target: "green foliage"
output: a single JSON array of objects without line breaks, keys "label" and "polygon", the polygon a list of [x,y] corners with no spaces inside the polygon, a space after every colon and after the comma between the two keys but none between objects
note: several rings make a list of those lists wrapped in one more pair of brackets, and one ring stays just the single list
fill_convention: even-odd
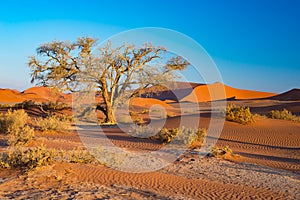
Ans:
[{"label": "green foliage", "polygon": [[11,111],[10,109],[7,113],[3,114],[0,114],[0,132],[7,134],[11,133],[9,132],[14,132],[24,127],[28,119],[28,116],[26,112],[22,109],[23,110],[17,110]]},{"label": "green foliage", "polygon": [[269,112],[267,116],[270,118],[275,119],[280,119],[284,120],[295,121],[300,122],[300,117],[292,114],[291,112],[286,109],[281,110],[283,111],[276,110],[272,110],[270,113]]},{"label": "green foliage", "polygon": [[234,104],[229,104],[226,109],[226,119],[227,121],[231,121],[236,122],[242,124],[250,124],[250,123],[254,122],[254,117],[250,111],[250,107],[238,106]]},{"label": "green foliage", "polygon": [[34,129],[29,127],[30,126],[25,126],[23,127],[10,132],[8,135],[8,142],[7,140],[8,145],[13,146],[20,145],[24,145],[31,141],[34,137],[35,136],[34,131]]},{"label": "green foliage", "polygon": [[229,156],[227,155],[231,156],[233,151],[227,146],[226,146],[222,148],[220,148],[216,146],[215,146],[211,149],[210,156],[216,157],[220,157]]},{"label": "green foliage", "polygon": [[36,124],[39,126],[42,131],[62,131],[66,129],[69,123],[68,121],[63,121],[61,117],[56,116],[52,115],[54,116],[49,116],[45,118],[41,118],[36,120]]},{"label": "green foliage", "polygon": [[55,155],[53,150],[48,150],[44,147],[27,148],[21,147],[17,147],[10,150],[10,151],[6,153],[2,153],[0,156],[0,167],[3,168],[21,168],[32,169],[41,166],[47,165],[52,163]]}]

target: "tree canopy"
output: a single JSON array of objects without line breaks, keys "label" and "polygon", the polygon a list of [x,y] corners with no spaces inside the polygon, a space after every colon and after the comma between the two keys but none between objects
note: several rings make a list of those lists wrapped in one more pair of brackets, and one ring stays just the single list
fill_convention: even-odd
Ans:
[{"label": "tree canopy", "polygon": [[171,56],[164,47],[154,46],[148,43],[140,47],[125,43],[117,47],[113,47],[112,43],[108,42],[103,46],[97,46],[97,39],[86,37],[80,37],[75,42],[63,41],[55,41],[40,45],[36,51],[37,54],[29,58],[29,66],[31,70],[31,82],[43,86],[49,86],[74,92],[79,90],[81,84],[88,83],[94,83],[95,90],[99,90],[103,98],[104,102],[99,108],[105,114],[107,123],[115,123],[114,110],[123,96],[127,94],[126,91],[134,88],[136,92],[129,94],[132,96],[136,95],[139,90],[155,85],[160,85],[172,80],[176,77],[174,71],[179,70],[183,70],[190,64],[180,56]]}]

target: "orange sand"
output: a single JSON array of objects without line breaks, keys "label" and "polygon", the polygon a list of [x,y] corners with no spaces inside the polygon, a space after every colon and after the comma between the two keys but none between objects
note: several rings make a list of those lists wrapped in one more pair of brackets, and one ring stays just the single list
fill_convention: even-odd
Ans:
[{"label": "orange sand", "polygon": [[204,102],[231,98],[240,99],[251,99],[268,97],[276,95],[274,93],[262,92],[249,90],[245,90],[233,88],[225,85],[221,83],[213,83],[215,84],[206,85],[202,85],[195,88],[192,93],[180,100],[182,101],[197,102]]}]

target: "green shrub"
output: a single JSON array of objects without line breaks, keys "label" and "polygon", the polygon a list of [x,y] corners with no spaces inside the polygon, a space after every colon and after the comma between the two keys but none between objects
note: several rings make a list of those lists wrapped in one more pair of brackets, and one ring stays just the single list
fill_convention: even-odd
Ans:
[{"label": "green shrub", "polygon": [[7,134],[11,133],[9,132],[14,132],[19,130],[19,129],[24,127],[28,119],[28,116],[26,112],[22,109],[23,110],[17,110],[11,111],[10,109],[7,113],[3,114],[0,114],[0,132]]},{"label": "green shrub", "polygon": [[8,135],[8,142],[7,140],[8,145],[13,146],[20,145],[24,145],[31,141],[34,137],[34,129],[29,127],[30,126],[24,126],[24,127],[17,129],[12,132],[11,131]]},{"label": "green shrub", "polygon": [[68,122],[64,121],[62,121],[60,117],[54,116],[48,116],[50,117],[43,118],[36,120],[36,124],[39,126],[42,131],[62,131],[66,129],[68,125]]},{"label": "green shrub", "polygon": [[281,110],[283,111],[276,110],[272,110],[270,113],[269,112],[267,116],[270,118],[274,119],[278,119],[287,120],[300,122],[300,117],[292,114],[291,112],[286,109]]},{"label": "green shrub", "polygon": [[233,104],[229,104],[227,107],[226,112],[226,120],[229,121],[238,122],[236,123],[245,124],[243,125],[248,124],[254,122],[254,117],[250,111],[250,109],[249,107],[239,106]]},{"label": "green shrub", "polygon": [[211,149],[210,156],[214,157],[218,157],[231,156],[232,154],[232,150],[227,146],[226,146],[222,148],[220,148],[216,146],[215,146]]},{"label": "green shrub", "polygon": [[44,147],[26,148],[18,147],[13,149],[6,153],[2,153],[0,156],[0,167],[3,168],[21,168],[32,169],[41,166],[47,165],[53,162],[54,158],[55,155],[53,150],[48,150]]}]

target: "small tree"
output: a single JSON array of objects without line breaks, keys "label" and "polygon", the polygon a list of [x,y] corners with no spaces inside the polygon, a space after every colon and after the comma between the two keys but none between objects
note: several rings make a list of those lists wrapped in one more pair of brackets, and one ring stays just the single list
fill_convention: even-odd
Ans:
[{"label": "small tree", "polygon": [[80,83],[93,83],[96,90],[101,92],[104,102],[96,107],[106,115],[105,123],[116,123],[114,115],[114,110],[124,96],[128,95],[128,89],[136,88],[135,92],[129,95],[134,96],[142,89],[155,85],[160,85],[172,80],[176,77],[173,72],[176,70],[183,70],[190,64],[180,56],[173,57],[166,55],[167,51],[162,47],[155,47],[150,44],[145,44],[141,47],[125,44],[114,48],[109,41],[105,47],[96,48],[96,39],[85,37],[81,37],[75,42],[61,41],[63,42],[54,41],[50,43],[44,44],[37,48],[37,56],[30,56],[29,66],[31,69],[32,82],[36,82],[38,85],[47,86],[51,86],[62,90],[77,91]]}]

